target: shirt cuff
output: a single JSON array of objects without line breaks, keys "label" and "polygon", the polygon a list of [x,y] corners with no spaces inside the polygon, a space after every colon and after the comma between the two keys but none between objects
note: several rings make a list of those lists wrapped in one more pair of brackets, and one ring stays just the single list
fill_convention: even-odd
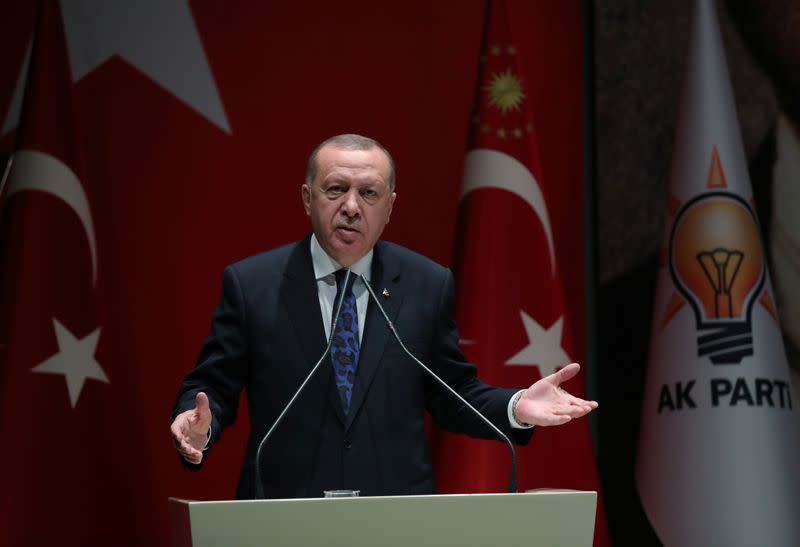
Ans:
[{"label": "shirt cuff", "polygon": [[510,398],[507,407],[507,412],[508,418],[510,425],[513,429],[530,429],[535,426],[531,424],[525,424],[521,423],[515,418],[513,410],[515,404],[517,400],[522,394],[525,390],[520,390]]},{"label": "shirt cuff", "polygon": [[210,441],[212,434],[212,429],[210,424],[207,437],[207,440],[202,450],[204,452],[208,450]]}]

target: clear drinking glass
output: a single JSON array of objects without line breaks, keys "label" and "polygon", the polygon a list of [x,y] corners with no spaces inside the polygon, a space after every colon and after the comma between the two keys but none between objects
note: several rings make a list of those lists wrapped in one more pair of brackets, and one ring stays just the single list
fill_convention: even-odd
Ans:
[{"label": "clear drinking glass", "polygon": [[358,497],[360,494],[360,490],[324,490],[324,498],[333,498],[354,497]]}]

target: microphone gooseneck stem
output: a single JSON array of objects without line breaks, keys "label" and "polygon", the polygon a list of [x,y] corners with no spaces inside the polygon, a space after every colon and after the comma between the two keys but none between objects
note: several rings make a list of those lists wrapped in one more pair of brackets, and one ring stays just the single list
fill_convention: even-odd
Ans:
[{"label": "microphone gooseneck stem", "polygon": [[[330,333],[326,347],[322,355],[300,385],[267,432],[261,440],[257,449],[254,463],[255,469],[255,499],[264,499],[264,494],[260,468],[261,452],[266,443],[283,419],[296,400],[303,391],[307,384],[324,361],[330,350],[334,336],[335,326],[341,311],[346,291],[342,290],[341,294],[331,321]],[[351,270],[347,269],[343,285],[346,288],[351,275]]]},{"label": "microphone gooseneck stem", "polygon": [[389,329],[405,353],[412,359],[431,377],[454,396],[467,407],[477,416],[507,444],[511,453],[511,472],[509,482],[509,493],[517,493],[517,473],[516,454],[513,444],[508,437],[487,418],[467,401],[441,378],[431,370],[407,349],[400,337],[394,325],[386,313],[378,298],[366,278],[361,274],[361,278],[376,306],[382,314]]}]

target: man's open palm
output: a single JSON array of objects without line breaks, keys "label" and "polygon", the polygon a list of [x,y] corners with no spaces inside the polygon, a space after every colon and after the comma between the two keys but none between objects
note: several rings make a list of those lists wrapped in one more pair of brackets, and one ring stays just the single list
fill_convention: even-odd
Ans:
[{"label": "man's open palm", "polygon": [[170,429],[175,447],[184,458],[191,463],[198,464],[202,461],[203,451],[208,441],[209,430],[212,420],[208,398],[204,392],[198,392],[195,399],[195,408],[184,412],[178,415],[173,422]]},{"label": "man's open palm", "polygon": [[581,399],[570,394],[560,387],[560,385],[575,376],[580,369],[580,365],[572,363],[552,374],[539,380],[523,392],[522,396],[516,406],[515,412],[517,419],[528,424],[544,426],[560,425],[587,414],[598,406],[596,402]]}]

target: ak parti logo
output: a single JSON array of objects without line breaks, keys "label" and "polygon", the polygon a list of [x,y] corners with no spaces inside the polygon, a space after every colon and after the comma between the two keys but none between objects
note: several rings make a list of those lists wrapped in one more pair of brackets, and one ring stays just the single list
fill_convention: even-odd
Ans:
[{"label": "ak parti logo", "polygon": [[[712,365],[740,365],[745,357],[754,356],[753,326],[753,312],[756,305],[762,306],[777,324],[777,313],[766,282],[767,274],[759,227],[753,205],[728,189],[718,152],[714,145],[705,191],[684,203],[671,196],[667,210],[673,219],[669,240],[661,254],[661,265],[668,268],[675,289],[670,296],[657,327],[660,333],[684,305],[692,306],[695,321],[697,356],[703,360],[707,358]],[[698,385],[698,378],[687,377],[660,385],[657,412],[693,409],[699,406],[741,406],[792,409],[791,395],[787,379],[762,377],[758,366],[739,369],[717,369],[719,373],[702,381],[706,386]],[[768,349],[761,358],[772,359]]]},{"label": "ak parti logo", "polygon": [[693,308],[697,333],[697,349],[699,357],[708,357],[713,365],[738,364],[746,356],[753,355],[752,313],[755,302],[759,302],[776,318],[775,308],[765,288],[766,270],[759,226],[753,205],[735,193],[729,192],[717,150],[714,145],[706,186],[708,190],[683,203],[674,198],[670,199],[670,213],[674,218],[667,249],[662,254],[662,262],[668,262],[670,274],[677,292],[672,295],[661,323],[662,327],[687,303]]},{"label": "ak parti logo", "polygon": [[697,196],[684,205],[677,214],[670,239],[670,272],[675,286],[694,310],[698,335],[698,356],[708,356],[713,364],[733,364],[741,362],[742,358],[753,354],[752,325],[752,308],[764,285],[765,269],[757,221],[752,209],[740,196],[722,191],[712,191]]}]

